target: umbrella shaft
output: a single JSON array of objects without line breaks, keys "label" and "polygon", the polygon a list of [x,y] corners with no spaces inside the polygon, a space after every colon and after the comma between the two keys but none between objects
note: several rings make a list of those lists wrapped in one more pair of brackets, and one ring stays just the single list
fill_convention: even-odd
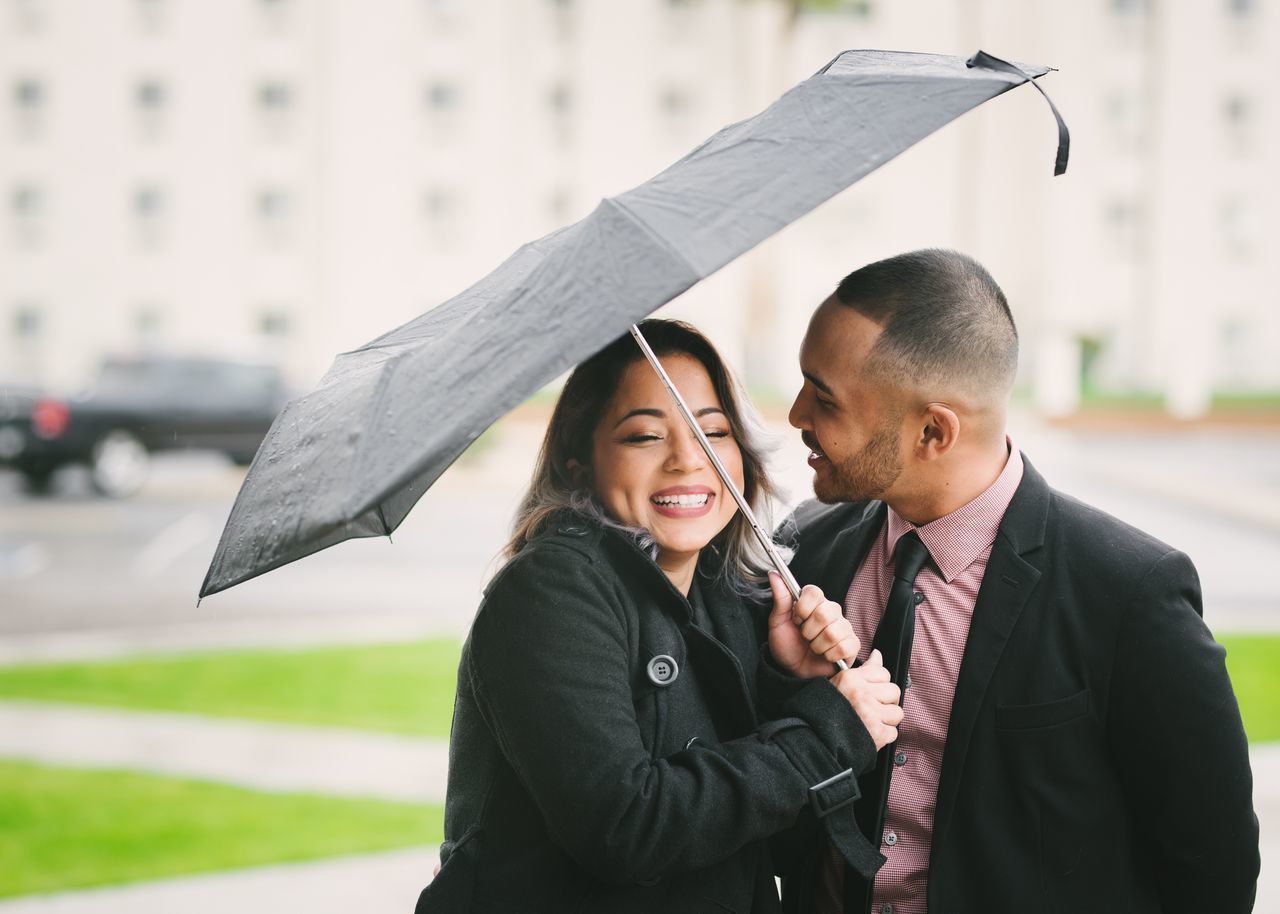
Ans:
[{"label": "umbrella shaft", "polygon": [[[643,335],[638,326],[632,325],[629,330],[647,359],[659,376],[663,384],[672,397],[683,419],[690,429],[726,488],[734,499],[777,572],[781,577],[793,599],[798,601],[800,594],[800,586],[775,546],[770,535],[760,526],[750,506],[723,464],[684,400]],[[849,668],[843,660],[838,660],[835,665],[841,670]]]}]

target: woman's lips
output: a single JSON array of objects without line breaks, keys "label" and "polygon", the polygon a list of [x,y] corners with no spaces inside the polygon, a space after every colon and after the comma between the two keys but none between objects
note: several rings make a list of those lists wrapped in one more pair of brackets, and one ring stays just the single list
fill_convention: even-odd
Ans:
[{"label": "woman's lips", "polygon": [[677,486],[654,493],[650,498],[650,504],[659,515],[675,518],[690,518],[704,516],[712,510],[716,496],[711,489],[701,486]]}]

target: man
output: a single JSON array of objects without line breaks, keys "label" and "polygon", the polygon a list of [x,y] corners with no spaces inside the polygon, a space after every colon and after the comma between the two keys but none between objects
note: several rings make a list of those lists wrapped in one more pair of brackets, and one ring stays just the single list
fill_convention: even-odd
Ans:
[{"label": "man", "polygon": [[[797,510],[794,572],[843,604],[866,653],[896,640],[910,671],[889,669],[905,691],[898,742],[880,754],[888,793],[880,825],[876,781],[864,773],[857,821],[886,859],[870,886],[818,837],[784,881],[784,907],[790,911],[920,914],[1076,912],[1242,912],[1251,910],[1260,863],[1246,740],[1220,648],[1202,621],[1196,569],[1182,552],[1050,488],[1005,432],[1006,406],[1016,369],[1017,333],[1003,293],[981,265],[958,253],[926,249],[872,264],[849,275],[814,314],[799,357],[805,381],[789,416],[810,448],[817,500]],[[876,629],[893,611],[906,627],[901,637]],[[914,549],[923,565],[903,572],[901,555]]]}]

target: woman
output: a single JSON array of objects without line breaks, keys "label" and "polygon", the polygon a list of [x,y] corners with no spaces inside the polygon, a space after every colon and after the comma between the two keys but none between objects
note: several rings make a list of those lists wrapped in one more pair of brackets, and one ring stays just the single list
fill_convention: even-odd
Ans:
[{"label": "woman", "polygon": [[[809,787],[843,771],[867,769],[899,718],[896,689],[875,662],[828,682],[833,659],[857,656],[858,642],[837,606],[809,587],[795,607],[776,581],[773,613],[769,613],[764,559],[745,521],[634,341],[625,336],[579,367],[567,382],[551,419],[530,490],[517,517],[507,563],[491,583],[463,651],[452,734],[442,870],[419,899],[418,911],[772,911],[779,907],[766,838],[793,825],[810,802]],[[647,320],[641,328],[753,508],[771,494],[759,450],[728,372],[710,343],[687,324]],[[761,643],[767,638],[774,661],[761,662]]]}]

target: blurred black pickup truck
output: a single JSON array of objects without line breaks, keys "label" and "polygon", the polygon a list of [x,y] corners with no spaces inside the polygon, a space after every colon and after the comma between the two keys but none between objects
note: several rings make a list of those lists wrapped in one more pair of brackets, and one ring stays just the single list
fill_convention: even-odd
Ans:
[{"label": "blurred black pickup truck", "polygon": [[0,388],[0,465],[18,469],[34,492],[47,491],[53,474],[64,465],[87,464],[95,490],[116,497],[133,494],[145,480],[153,451],[196,448],[222,452],[239,465],[248,465],[288,395],[279,370],[273,366],[220,360],[167,357],[111,358],[103,363],[95,384],[86,393],[68,398],[49,397],[31,389]]}]

